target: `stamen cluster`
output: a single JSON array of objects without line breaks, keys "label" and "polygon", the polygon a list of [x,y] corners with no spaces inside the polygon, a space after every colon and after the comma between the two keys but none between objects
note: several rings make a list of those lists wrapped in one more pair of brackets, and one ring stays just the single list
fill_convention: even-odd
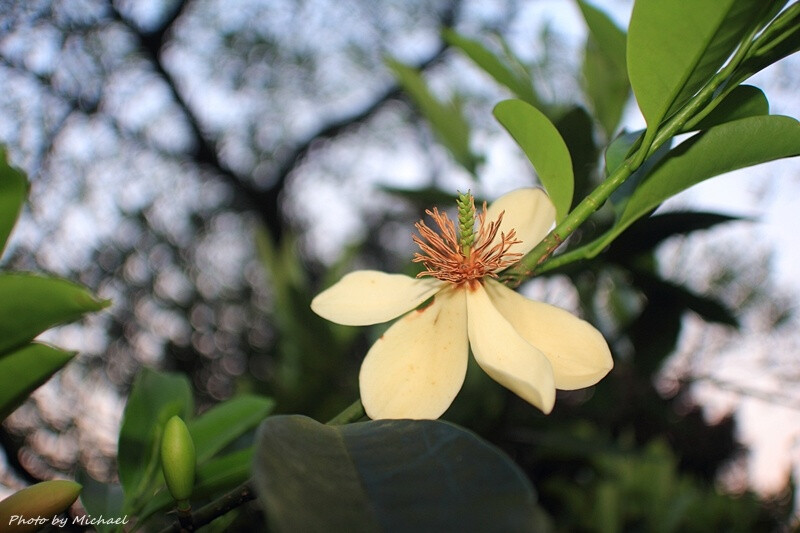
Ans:
[{"label": "stamen cluster", "polygon": [[[411,237],[424,253],[415,253],[412,262],[422,262],[427,271],[419,273],[418,277],[429,276],[458,285],[466,283],[472,284],[487,276],[497,278],[498,272],[519,261],[523,254],[508,252],[512,245],[520,243],[514,229],[500,233],[500,237],[496,240],[504,214],[502,212],[496,221],[485,222],[486,208],[485,202],[481,213],[475,216],[474,199],[469,194],[469,205],[461,197],[458,202],[460,239],[454,224],[447,215],[436,208],[426,211],[438,227],[438,232],[430,228],[422,220],[414,224],[420,234]],[[478,232],[468,222],[477,220]]]}]

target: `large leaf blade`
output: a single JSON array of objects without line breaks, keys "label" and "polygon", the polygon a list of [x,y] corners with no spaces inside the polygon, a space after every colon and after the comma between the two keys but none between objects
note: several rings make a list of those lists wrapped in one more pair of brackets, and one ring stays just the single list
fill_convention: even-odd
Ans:
[{"label": "large leaf blade", "polygon": [[556,208],[557,220],[562,220],[569,212],[574,191],[574,176],[570,153],[558,130],[542,112],[529,104],[520,100],[506,100],[496,105],[493,111],[494,116],[511,135],[524,152],[534,167],[539,178]]},{"label": "large leaf blade", "polygon": [[[722,124],[694,136],[673,149],[638,185],[629,198],[618,220],[610,230],[591,245],[589,256],[596,255],[637,219],[645,215],[672,196],[706,179],[734,170],[778,159],[800,155],[800,123],[792,117],[770,115],[750,117]],[[726,157],[718,157],[719,153],[725,153]]]},{"label": "large leaf blade", "polygon": [[34,274],[0,274],[0,355],[27,343],[44,331],[56,325],[71,322],[90,312],[98,311],[109,305],[109,301],[99,300],[84,288],[66,280],[35,275]]},{"label": "large leaf blade", "polygon": [[754,15],[763,9],[763,4],[749,0],[700,0],[689,2],[682,0],[641,0],[635,3],[628,32],[627,55],[628,73],[638,104],[650,130],[654,130],[665,117],[686,101],[723,63],[735,48],[745,29],[754,23]]},{"label": "large leaf blade", "polygon": [[75,352],[68,352],[40,343],[31,343],[18,350],[7,354],[0,358],[0,422],[24,402],[27,397],[36,389],[44,383],[75,356]]},{"label": "large leaf blade", "polygon": [[303,416],[275,416],[267,419],[258,430],[254,471],[256,488],[272,527],[276,531],[510,531],[536,531],[536,509],[533,491],[524,475],[506,456],[471,433],[445,422],[424,420],[382,420],[339,426],[325,426]]}]

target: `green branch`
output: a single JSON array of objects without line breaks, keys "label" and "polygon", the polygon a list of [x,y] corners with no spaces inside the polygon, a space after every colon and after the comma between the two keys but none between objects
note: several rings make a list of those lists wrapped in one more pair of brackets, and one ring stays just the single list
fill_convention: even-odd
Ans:
[{"label": "green branch", "polygon": [[[644,162],[651,155],[680,131],[695,115],[709,111],[704,109],[715,96],[716,91],[728,81],[742,63],[764,38],[778,30],[777,26],[785,25],[791,17],[785,16],[777,19],[756,38],[760,30],[760,25],[756,27],[742,40],[742,44],[726,65],[710,79],[708,83],[697,93],[676,113],[657,129],[648,128],[643,137],[638,141],[634,152],[593,191],[582,200],[569,215],[548,234],[545,238],[514,266],[502,273],[502,280],[515,287],[526,279],[570,263],[595,256],[601,250],[595,250],[597,240],[553,258],[551,256],[571,234],[605,203],[612,193],[624,183]],[[725,87],[724,91],[730,91],[734,87]]]},{"label": "green branch", "polygon": [[359,399],[343,410],[343,411],[327,422],[328,425],[342,425],[354,422],[366,416],[366,414],[360,399]]},{"label": "green branch", "polygon": [[[215,500],[202,507],[192,514],[190,519],[187,517],[180,521],[175,522],[171,525],[163,529],[160,533],[176,533],[186,531],[193,531],[209,523],[215,519],[244,504],[257,498],[253,486],[252,479],[249,480]],[[189,528],[183,527],[181,522],[192,524]]]}]

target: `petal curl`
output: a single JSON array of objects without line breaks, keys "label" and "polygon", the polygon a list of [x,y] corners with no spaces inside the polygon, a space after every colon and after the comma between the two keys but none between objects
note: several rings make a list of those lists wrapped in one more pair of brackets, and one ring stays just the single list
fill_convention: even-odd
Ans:
[{"label": "petal curl", "polygon": [[545,192],[539,188],[526,188],[512,191],[498,198],[487,208],[486,221],[490,222],[496,220],[502,211],[503,218],[500,230],[493,243],[499,242],[501,231],[507,234],[511,228],[515,229],[517,237],[522,242],[511,247],[509,252],[525,254],[535,247],[548,233],[555,221],[556,212],[555,207]]},{"label": "petal curl", "polygon": [[477,362],[490,377],[522,398],[540,409],[546,414],[552,410],[555,400],[555,386],[553,372],[550,363],[543,353],[520,336],[512,326],[494,306],[482,285],[476,285],[475,288],[467,290],[468,333],[471,347]]},{"label": "petal curl", "polygon": [[368,416],[373,419],[436,419],[446,411],[463,385],[467,369],[468,355],[466,306],[463,290],[448,289],[436,295],[432,304],[422,309],[413,311],[392,325],[367,353],[360,370],[359,381],[362,402]]},{"label": "petal curl", "polygon": [[554,374],[556,388],[564,390],[572,390],[592,386],[605,376],[613,367],[613,361],[608,345],[600,332],[589,323],[560,308],[544,303],[531,300],[493,280],[487,280],[486,289],[493,304],[503,316],[526,341],[541,350],[550,361]]},{"label": "petal curl", "polygon": [[342,277],[340,281],[316,296],[311,303],[311,307],[314,312],[326,319],[344,325],[370,325],[388,321],[416,307],[444,287],[446,283],[434,278],[426,278],[418,279],[399,274],[389,274],[378,271],[366,270],[352,272]]}]

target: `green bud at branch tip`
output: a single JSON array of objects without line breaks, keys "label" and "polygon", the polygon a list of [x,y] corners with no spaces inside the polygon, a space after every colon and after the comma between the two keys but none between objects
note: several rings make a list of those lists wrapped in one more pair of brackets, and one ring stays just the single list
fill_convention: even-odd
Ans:
[{"label": "green bud at branch tip", "polygon": [[178,501],[180,506],[185,502],[188,506],[188,500],[191,496],[195,479],[196,459],[195,447],[192,438],[186,425],[180,417],[174,416],[167,421],[164,428],[161,446],[161,458],[162,468],[167,486],[174,499]]}]

